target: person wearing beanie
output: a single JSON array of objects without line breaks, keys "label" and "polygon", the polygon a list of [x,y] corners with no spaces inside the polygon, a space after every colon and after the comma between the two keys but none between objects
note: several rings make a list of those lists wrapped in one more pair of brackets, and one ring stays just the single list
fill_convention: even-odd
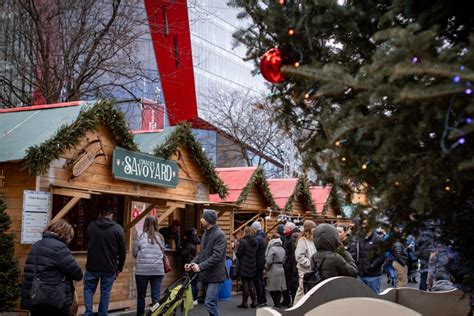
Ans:
[{"label": "person wearing beanie", "polygon": [[299,279],[298,288],[294,300],[293,304],[297,304],[298,301],[304,296],[304,292],[303,279],[305,273],[311,272],[311,258],[316,252],[316,248],[313,241],[313,231],[316,226],[315,222],[310,220],[305,220],[303,224],[303,232],[298,240],[295,252]]},{"label": "person wearing beanie", "polygon": [[184,268],[187,271],[199,272],[199,279],[203,284],[205,291],[205,306],[210,316],[219,316],[218,305],[218,300],[219,292],[224,280],[228,278],[225,262],[226,250],[226,237],[223,231],[217,226],[217,213],[213,210],[205,209],[200,220],[202,226],[205,230],[201,238],[201,251],[194,259],[191,263],[185,264]]},{"label": "person wearing beanie", "polygon": [[267,306],[267,301],[264,278],[265,260],[265,253],[267,245],[267,240],[265,236],[265,232],[263,231],[261,223],[258,221],[254,221],[251,226],[253,228],[256,230],[257,247],[256,260],[256,269],[255,276],[253,280],[254,286],[256,291],[257,303],[262,306]]},{"label": "person wearing beanie", "polygon": [[293,301],[295,297],[298,287],[299,279],[295,254],[296,247],[296,243],[294,241],[296,234],[294,233],[298,232],[295,224],[291,222],[286,222],[284,229],[284,234],[286,238],[284,243],[284,247],[287,257],[284,263],[285,276],[287,284],[287,290],[283,292],[283,302],[281,303],[282,307],[289,307],[293,306]]}]

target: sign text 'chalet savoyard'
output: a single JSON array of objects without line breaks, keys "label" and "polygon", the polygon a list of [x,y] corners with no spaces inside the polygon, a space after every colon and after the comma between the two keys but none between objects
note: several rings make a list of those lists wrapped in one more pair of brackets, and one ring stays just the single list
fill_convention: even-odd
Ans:
[{"label": "sign text 'chalet savoyard'", "polygon": [[128,181],[167,187],[176,187],[178,182],[178,167],[176,162],[137,152],[130,151],[119,147],[116,147],[113,152],[112,172],[115,178]]}]

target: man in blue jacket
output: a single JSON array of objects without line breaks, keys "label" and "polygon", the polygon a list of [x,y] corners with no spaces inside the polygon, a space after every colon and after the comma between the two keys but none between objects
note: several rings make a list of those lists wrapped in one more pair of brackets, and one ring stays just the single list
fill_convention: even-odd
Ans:
[{"label": "man in blue jacket", "polygon": [[226,238],[224,232],[216,225],[217,219],[217,213],[213,210],[204,210],[201,220],[201,225],[204,227],[205,231],[201,238],[201,244],[202,250],[191,263],[185,265],[185,270],[190,271],[199,272],[199,278],[203,284],[206,293],[205,300],[205,306],[210,316],[218,316],[218,295],[225,279],[227,279],[227,273],[225,265],[226,245]]},{"label": "man in blue jacket", "polygon": [[109,207],[105,207],[101,209],[101,215],[97,220],[90,222],[87,228],[88,244],[88,248],[86,266],[86,271],[84,277],[84,294],[85,316],[93,316],[93,297],[99,281],[101,284],[101,292],[98,315],[107,315],[112,287],[115,280],[123,270],[126,255],[125,246],[124,229],[113,220],[113,210]]}]

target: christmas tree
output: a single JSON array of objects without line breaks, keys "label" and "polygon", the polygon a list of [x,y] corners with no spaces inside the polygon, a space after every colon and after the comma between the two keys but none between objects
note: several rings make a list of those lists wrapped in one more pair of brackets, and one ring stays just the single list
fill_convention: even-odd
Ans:
[{"label": "christmas tree", "polygon": [[462,272],[467,291],[472,289],[474,274],[474,252],[472,227],[474,227],[474,126],[472,122],[474,107],[471,84],[474,80],[474,18],[471,1],[423,0],[271,0],[261,1],[235,0],[232,5],[243,8],[240,18],[249,22],[248,27],[235,33],[234,38],[248,47],[247,58],[253,60],[264,76],[274,82],[272,95],[277,119],[285,129],[301,136],[299,147],[307,164],[316,170],[321,180],[347,193],[348,200],[354,188],[362,189],[368,194],[371,217],[387,215],[392,225],[406,224],[409,231],[433,224],[439,226],[442,238],[460,254],[462,266],[457,269]]},{"label": "christmas tree", "polygon": [[0,311],[5,311],[13,307],[19,295],[20,289],[19,278],[20,272],[17,260],[14,254],[14,237],[12,233],[8,233],[11,223],[10,217],[6,212],[6,203],[0,198]]}]

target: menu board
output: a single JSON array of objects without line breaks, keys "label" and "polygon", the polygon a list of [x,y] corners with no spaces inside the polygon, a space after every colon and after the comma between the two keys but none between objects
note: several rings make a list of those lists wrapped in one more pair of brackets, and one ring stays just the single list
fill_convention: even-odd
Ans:
[{"label": "menu board", "polygon": [[48,224],[50,216],[51,202],[51,194],[47,192],[24,190],[23,197],[22,227],[21,230],[21,244],[32,244],[41,239],[43,230]]}]

